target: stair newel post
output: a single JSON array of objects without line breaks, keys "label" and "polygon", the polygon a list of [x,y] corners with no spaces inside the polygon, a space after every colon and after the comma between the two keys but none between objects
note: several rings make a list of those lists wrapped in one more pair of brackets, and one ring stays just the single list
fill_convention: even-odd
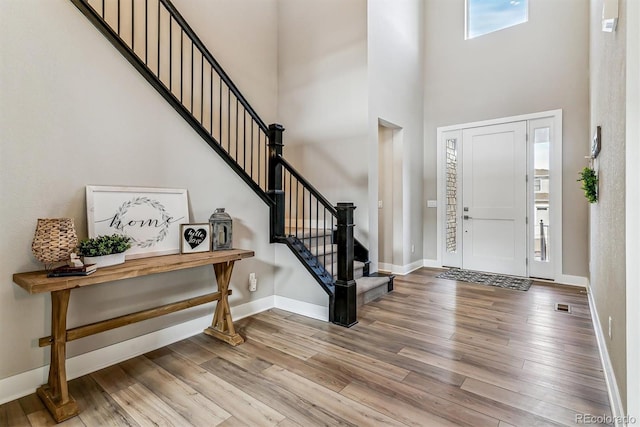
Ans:
[{"label": "stair newel post", "polygon": [[336,238],[338,265],[338,270],[337,279],[335,285],[335,292],[333,312],[333,323],[346,327],[350,327],[357,323],[356,302],[356,285],[353,268],[354,258],[354,213],[355,207],[353,203],[339,203],[336,207],[337,211],[337,225]]},{"label": "stair newel post", "polygon": [[270,218],[270,239],[272,243],[285,236],[285,197],[283,189],[283,169],[279,159],[282,155],[283,151],[283,137],[284,127],[279,124],[270,124],[268,135],[269,140],[268,145],[269,150],[268,167],[268,189],[267,193],[273,201],[275,205],[271,207]]}]

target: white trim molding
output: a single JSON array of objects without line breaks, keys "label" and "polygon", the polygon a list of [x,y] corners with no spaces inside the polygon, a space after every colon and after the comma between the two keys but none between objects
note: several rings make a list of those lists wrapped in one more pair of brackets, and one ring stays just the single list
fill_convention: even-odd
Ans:
[{"label": "white trim molding", "polygon": [[589,281],[587,277],[561,274],[556,280],[557,283],[563,285],[575,286],[579,287],[588,288],[589,286]]},{"label": "white trim molding", "polygon": [[[187,322],[137,337],[96,350],[67,359],[66,363],[68,380],[76,378],[140,355],[192,336],[200,332],[211,324],[211,316],[207,315]],[[42,384],[47,382],[49,364],[29,371],[0,380],[0,404],[19,398],[32,393]]]},{"label": "white trim molding", "polygon": [[274,307],[280,309],[312,318],[328,322],[329,318],[329,307],[327,306],[318,305],[293,299],[276,295],[274,298]]},{"label": "white trim molding", "polygon": [[601,325],[593,296],[590,287],[587,287],[588,301],[593,325],[601,360],[611,408],[612,413],[612,417],[615,422],[615,427],[622,427],[625,425],[623,421],[624,417],[624,408],[611,361],[606,344],[605,337]]},{"label": "white trim molding", "polygon": [[423,262],[423,267],[432,268],[444,268],[439,260],[435,259],[424,259]]},{"label": "white trim molding", "polygon": [[436,241],[437,248],[436,263],[442,266],[443,259],[444,229],[443,225],[444,219],[446,192],[444,175],[445,169],[444,161],[445,153],[443,146],[443,136],[447,133],[453,134],[459,131],[458,139],[462,138],[460,133],[463,129],[480,127],[524,121],[530,122],[537,119],[552,118],[554,125],[554,142],[551,154],[552,181],[551,185],[552,223],[561,225],[553,228],[554,232],[552,238],[555,246],[552,251],[552,257],[554,257],[554,266],[553,279],[557,282],[563,282],[568,281],[579,286],[584,286],[584,280],[579,280],[575,283],[571,276],[562,275],[562,222],[563,218],[562,207],[562,173],[563,159],[562,155],[563,139],[563,113],[561,109],[557,109],[528,114],[445,126],[436,128],[437,154],[437,162],[436,166],[437,184]]},{"label": "white trim molding", "polygon": [[[69,380],[76,378],[171,344],[199,333],[211,324],[212,315],[208,315],[124,341],[67,359],[67,376]],[[49,364],[41,367],[0,380],[0,405],[35,392],[36,388],[47,382]],[[232,316],[236,321],[274,307],[274,297],[270,296],[236,306],[231,308]]]},{"label": "white trim molding", "polygon": [[399,275],[405,275],[410,273],[424,266],[424,260],[418,260],[408,264],[401,266],[392,264],[382,263],[378,263],[378,271],[388,273]]}]

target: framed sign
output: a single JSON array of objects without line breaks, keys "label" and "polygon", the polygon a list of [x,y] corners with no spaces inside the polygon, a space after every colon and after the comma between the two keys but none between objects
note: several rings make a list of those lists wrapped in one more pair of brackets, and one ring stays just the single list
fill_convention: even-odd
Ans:
[{"label": "framed sign", "polygon": [[211,228],[209,223],[201,223],[197,224],[181,224],[181,253],[187,253],[206,252],[211,250]]},{"label": "framed sign", "polygon": [[130,237],[132,246],[126,253],[127,259],[179,253],[181,238],[181,225],[189,222],[187,195],[186,189],[174,189],[131,187],[87,186],[86,191],[88,229],[89,237],[95,237],[101,235],[121,234]]}]

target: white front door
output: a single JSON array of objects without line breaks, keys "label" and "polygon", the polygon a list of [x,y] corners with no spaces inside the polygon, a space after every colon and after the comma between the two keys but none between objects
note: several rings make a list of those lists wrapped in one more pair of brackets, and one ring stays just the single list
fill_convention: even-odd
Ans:
[{"label": "white front door", "polygon": [[462,137],[462,171],[463,203],[462,264],[465,269],[485,271],[520,276],[527,276],[527,227],[526,223],[527,185],[526,121],[464,129]]}]

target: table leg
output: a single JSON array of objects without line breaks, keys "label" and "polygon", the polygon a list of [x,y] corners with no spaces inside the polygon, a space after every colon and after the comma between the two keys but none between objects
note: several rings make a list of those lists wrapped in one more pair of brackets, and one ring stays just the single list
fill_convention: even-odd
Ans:
[{"label": "table leg", "polygon": [[218,290],[221,295],[220,299],[217,303],[213,319],[212,325],[204,330],[205,334],[215,337],[233,346],[237,346],[245,341],[235,330],[233,324],[228,300],[230,279],[234,264],[233,260],[225,263],[215,264],[213,266],[218,285]]},{"label": "table leg", "polygon": [[68,386],[66,376],[66,326],[67,312],[70,294],[70,289],[55,291],[51,293],[52,311],[51,334],[52,338],[51,351],[51,357],[49,370],[48,383],[42,386],[37,389],[37,394],[43,402],[54,418],[57,422],[61,422],[74,416],[79,413],[78,407],[76,401],[68,394]]}]

